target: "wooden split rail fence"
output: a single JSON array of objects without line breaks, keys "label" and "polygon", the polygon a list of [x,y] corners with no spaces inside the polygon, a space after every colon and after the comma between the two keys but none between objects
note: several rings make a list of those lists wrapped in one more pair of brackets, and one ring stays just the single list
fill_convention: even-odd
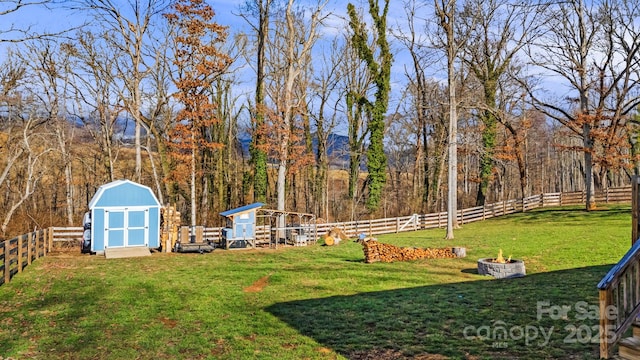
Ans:
[{"label": "wooden split rail fence", "polygon": [[[23,235],[0,243],[0,281],[0,285],[8,282],[13,276],[39,257],[44,256],[55,247],[75,246],[80,243],[84,229],[80,227],[53,227]],[[357,237],[361,232],[371,236],[376,235],[447,227],[447,212],[429,214],[415,214],[403,217],[317,224],[315,233],[318,237],[324,235],[334,228],[340,228],[348,237]],[[482,206],[459,210],[457,216],[460,224],[464,224],[542,207],[585,204],[585,192],[571,192],[569,193],[546,193],[515,200],[507,200]],[[620,203],[631,202],[631,186],[612,189],[596,193],[596,203]],[[198,226],[193,235],[198,242],[207,241],[220,242],[222,238],[222,228]],[[265,225],[256,227],[257,243],[270,243],[271,226]],[[189,227],[183,227],[180,236],[191,236]]]},{"label": "wooden split rail fence", "polygon": [[3,274],[0,278],[0,285],[7,283],[18,273],[22,272],[24,268],[40,257],[46,256],[51,250],[52,244],[52,240],[51,236],[54,232],[50,229],[45,229],[22,235],[0,243],[0,274]]}]

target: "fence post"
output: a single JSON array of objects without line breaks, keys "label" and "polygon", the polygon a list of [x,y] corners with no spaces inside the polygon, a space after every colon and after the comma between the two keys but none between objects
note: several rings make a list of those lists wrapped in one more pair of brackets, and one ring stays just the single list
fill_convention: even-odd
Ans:
[{"label": "fence post", "polygon": [[30,238],[28,243],[27,250],[27,255],[28,259],[27,261],[27,265],[31,265],[31,261],[33,258],[33,242]]},{"label": "fence post", "polygon": [[55,228],[49,227],[48,229],[48,233],[47,240],[49,244],[49,246],[50,252],[53,248],[54,229]]},{"label": "fence post", "polygon": [[609,308],[612,304],[612,294],[610,289],[605,289],[603,290],[599,290],[599,299],[600,321],[600,330],[599,334],[600,350],[600,357],[607,359],[611,354],[610,339],[609,338],[615,330],[611,316],[608,312]]},{"label": "fence post", "polygon": [[[24,235],[22,235],[17,238],[17,258],[18,272],[22,272],[23,264],[23,259],[24,253],[23,249],[24,243],[23,239]],[[29,244],[27,244],[28,250],[28,255],[30,255],[30,249]],[[28,264],[30,264],[30,257],[28,260]]]},{"label": "fence post", "polygon": [[35,259],[38,259],[40,256],[40,249],[42,246],[43,250],[43,253],[47,251],[44,250],[44,244],[40,244],[39,238],[37,237],[35,231],[33,234],[34,239],[30,239],[30,243],[33,240],[35,240]]},{"label": "fence post", "polygon": [[10,240],[5,240],[3,244],[4,244],[4,284],[7,284],[10,280],[11,271],[10,268],[11,261],[10,252]]},{"label": "fence post", "polygon": [[400,225],[400,221],[399,217],[396,217],[396,233],[399,233]]}]

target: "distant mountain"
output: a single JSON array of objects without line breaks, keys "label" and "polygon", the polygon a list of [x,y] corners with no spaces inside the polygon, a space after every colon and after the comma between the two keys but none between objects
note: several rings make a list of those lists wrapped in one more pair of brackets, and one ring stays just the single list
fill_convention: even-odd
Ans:
[{"label": "distant mountain", "polygon": [[[327,151],[330,162],[330,166],[340,168],[348,168],[349,160],[349,147],[348,138],[349,137],[333,133],[328,135],[327,146]],[[249,148],[251,141],[251,137],[243,137],[239,139],[241,145],[243,154],[248,157],[249,152]],[[314,133],[313,144],[314,155],[317,150],[317,138]]]}]

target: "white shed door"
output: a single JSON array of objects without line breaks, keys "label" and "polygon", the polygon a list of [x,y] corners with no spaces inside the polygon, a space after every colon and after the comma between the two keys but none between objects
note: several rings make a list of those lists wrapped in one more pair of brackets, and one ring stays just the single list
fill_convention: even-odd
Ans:
[{"label": "white shed door", "polygon": [[140,209],[125,208],[123,209],[112,209],[105,211],[105,224],[107,225],[105,229],[105,247],[113,248],[117,247],[144,246],[148,245],[148,232],[149,218],[148,209],[144,208]]}]

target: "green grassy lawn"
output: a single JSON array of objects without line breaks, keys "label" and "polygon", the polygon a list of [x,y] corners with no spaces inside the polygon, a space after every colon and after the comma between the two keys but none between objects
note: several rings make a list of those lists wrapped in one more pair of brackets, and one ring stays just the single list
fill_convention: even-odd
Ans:
[{"label": "green grassy lawn", "polygon": [[[379,241],[403,246],[434,247],[466,246],[466,259],[419,260],[414,262],[365,264],[361,245],[350,241],[331,247],[318,245],[274,250],[238,251],[217,250],[209,254],[155,254],[151,257],[107,260],[100,256],[60,254],[40,259],[0,289],[0,357],[51,359],[362,359],[597,359],[597,316],[592,307],[598,304],[597,283],[630,247],[631,218],[629,206],[614,206],[588,213],[576,208],[546,209],[468,224],[455,232],[456,240],[444,240],[444,229],[377,236]],[[475,273],[477,258],[495,257],[500,250],[526,262],[527,276],[519,279],[497,280]]]}]

